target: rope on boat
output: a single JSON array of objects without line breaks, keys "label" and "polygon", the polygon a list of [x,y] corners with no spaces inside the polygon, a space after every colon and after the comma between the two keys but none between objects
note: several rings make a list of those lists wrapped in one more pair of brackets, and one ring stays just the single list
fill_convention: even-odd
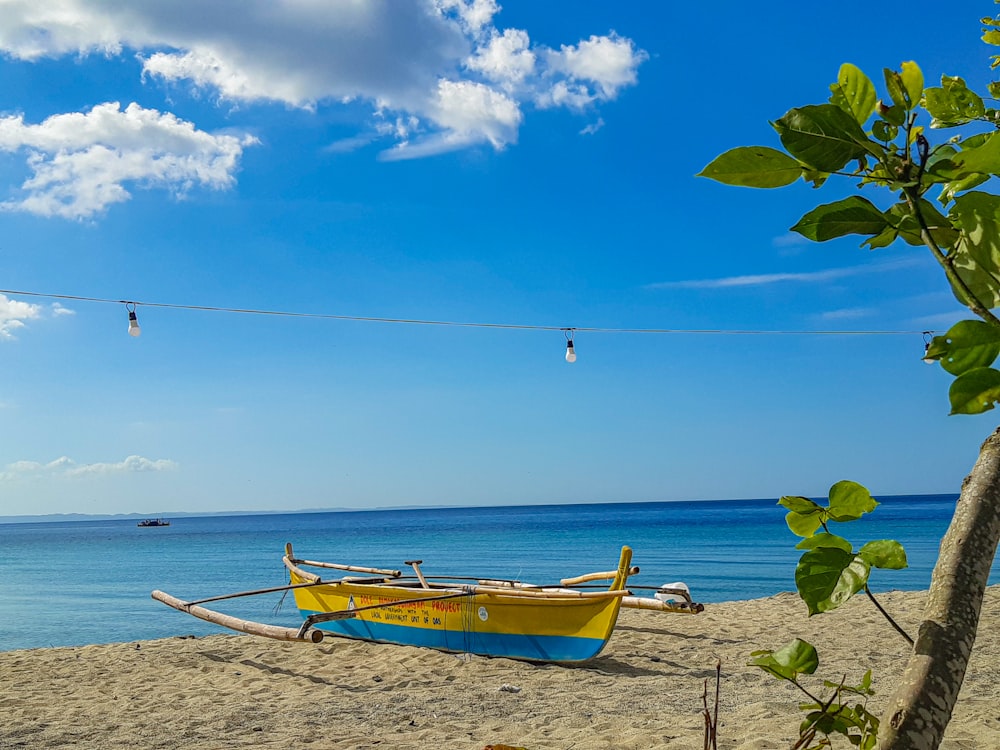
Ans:
[{"label": "rope on boat", "polygon": [[313,587],[331,582],[317,579],[316,581],[312,581],[295,584],[288,584],[278,587],[274,587],[240,592],[204,598],[197,600],[193,600],[186,603],[192,605],[198,605],[210,602],[242,597],[263,594],[281,592],[286,592],[293,589]]}]

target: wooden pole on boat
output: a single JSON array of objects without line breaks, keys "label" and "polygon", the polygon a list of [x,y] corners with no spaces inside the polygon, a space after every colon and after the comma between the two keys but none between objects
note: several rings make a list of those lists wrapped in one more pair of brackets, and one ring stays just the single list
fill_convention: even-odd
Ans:
[{"label": "wooden pole on boat", "polygon": [[211,610],[183,601],[161,591],[153,590],[151,597],[171,607],[200,619],[234,630],[264,637],[280,640],[318,643],[323,640],[324,633],[316,629],[309,629],[300,634],[300,628],[292,628],[261,623],[245,620]]},{"label": "wooden pole on boat", "polygon": [[418,565],[422,564],[422,560],[410,560],[403,563],[412,566],[419,581],[424,589],[429,589],[431,588],[420,569]]},{"label": "wooden pole on boat", "polygon": [[285,550],[285,557],[291,564],[296,565],[300,564],[315,567],[370,574],[396,578],[401,577],[401,571],[340,564],[307,560],[295,558],[291,543],[286,543]]},{"label": "wooden pole on boat", "polygon": [[[618,571],[609,571],[607,572],[600,572],[585,574],[577,577],[561,579],[560,583],[564,586],[570,586],[591,581],[602,580],[612,580],[618,575]],[[639,575],[640,569],[638,566],[632,566],[628,571],[627,576]]]}]

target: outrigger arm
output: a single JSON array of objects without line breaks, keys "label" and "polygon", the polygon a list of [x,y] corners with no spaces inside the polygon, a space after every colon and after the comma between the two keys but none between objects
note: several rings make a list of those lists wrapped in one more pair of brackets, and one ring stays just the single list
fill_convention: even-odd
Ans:
[{"label": "outrigger arm", "polygon": [[318,643],[324,639],[323,631],[310,627],[294,628],[266,624],[242,619],[211,610],[179,599],[159,590],[153,590],[151,597],[173,608],[217,625],[241,632],[279,640]]}]

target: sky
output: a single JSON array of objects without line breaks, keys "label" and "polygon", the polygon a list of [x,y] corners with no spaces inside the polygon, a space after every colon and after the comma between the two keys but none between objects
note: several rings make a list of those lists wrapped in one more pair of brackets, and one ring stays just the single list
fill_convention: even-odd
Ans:
[{"label": "sky", "polygon": [[[0,0],[0,481],[0,514],[139,513],[656,501],[825,496],[832,483],[851,478],[879,495],[958,492],[996,418],[947,415],[950,375],[921,361],[925,330],[942,332],[964,316],[928,252],[905,246],[865,251],[856,237],[813,245],[788,230],[810,207],[857,192],[853,183],[759,191],[730,187],[694,176],[718,154],[739,145],[779,145],[770,123],[792,107],[825,102],[842,62],[856,63],[881,87],[882,69],[915,59],[929,82],[959,74],[980,91],[992,79],[978,19],[997,12],[993,2],[887,2],[875,17],[861,0],[804,7],[799,3],[614,3],[595,0],[214,0]],[[125,300],[134,302],[141,336],[131,337]],[[565,361],[566,328],[574,332],[575,364]]]}]

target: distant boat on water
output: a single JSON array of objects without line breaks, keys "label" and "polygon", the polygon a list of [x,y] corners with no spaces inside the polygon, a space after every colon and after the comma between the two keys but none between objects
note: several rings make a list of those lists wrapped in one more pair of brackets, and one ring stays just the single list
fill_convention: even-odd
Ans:
[{"label": "distant boat on water", "polygon": [[142,520],[137,523],[137,527],[154,527],[169,526],[171,521],[158,518],[146,519]]}]

